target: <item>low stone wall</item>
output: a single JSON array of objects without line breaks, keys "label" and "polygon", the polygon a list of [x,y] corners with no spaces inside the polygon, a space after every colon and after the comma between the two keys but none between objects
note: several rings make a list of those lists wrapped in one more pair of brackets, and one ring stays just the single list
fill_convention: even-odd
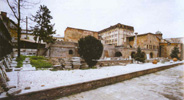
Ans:
[{"label": "low stone wall", "polygon": [[121,65],[121,63],[128,64],[133,63],[133,60],[106,60],[102,61],[98,61],[97,65],[106,66],[119,65]]},{"label": "low stone wall", "polygon": [[58,98],[69,95],[73,94],[78,93],[89,90],[104,86],[112,84],[126,80],[140,76],[152,73],[166,69],[176,66],[181,65],[184,63],[180,63],[178,64],[169,65],[165,66],[161,66],[157,68],[149,69],[136,72],[134,72],[122,75],[115,76],[102,79],[94,80],[86,82],[80,83],[64,86],[59,87],[55,88],[49,89],[38,91],[33,92],[29,93],[16,95],[15,97],[10,98],[1,98],[0,100],[12,100],[10,99],[17,100],[49,100]]}]

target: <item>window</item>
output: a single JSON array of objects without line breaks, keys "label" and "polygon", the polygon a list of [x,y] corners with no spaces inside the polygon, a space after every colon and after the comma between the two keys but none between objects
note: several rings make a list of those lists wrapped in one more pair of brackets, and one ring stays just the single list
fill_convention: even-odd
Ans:
[{"label": "window", "polygon": [[69,54],[73,54],[73,51],[71,50],[69,50]]},{"label": "window", "polygon": [[153,53],[151,52],[150,54],[150,58],[153,58]]},{"label": "window", "polygon": [[152,49],[152,45],[149,45],[149,49]]}]

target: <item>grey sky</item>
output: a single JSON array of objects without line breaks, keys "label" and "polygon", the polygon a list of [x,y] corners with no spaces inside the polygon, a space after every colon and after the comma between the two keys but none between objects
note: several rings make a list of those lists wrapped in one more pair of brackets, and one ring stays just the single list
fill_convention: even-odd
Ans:
[{"label": "grey sky", "polygon": [[[97,31],[99,31],[112,25],[119,23],[132,26],[134,27],[135,31],[141,34],[145,33],[150,32],[154,33],[159,30],[163,33],[164,38],[179,37],[183,37],[184,35],[184,0],[41,0],[41,4],[47,5],[50,10],[53,17],[52,23],[55,23],[55,29],[57,30],[57,34],[61,34],[61,36],[64,36],[64,31],[66,27],[72,27],[90,30]],[[0,0],[0,5],[3,4],[3,6],[0,6],[0,10],[6,11],[10,13],[10,10],[7,9],[7,4],[6,6],[5,0]],[[38,10],[39,6],[40,5],[38,5],[33,8],[26,11],[27,15],[34,14]]]}]

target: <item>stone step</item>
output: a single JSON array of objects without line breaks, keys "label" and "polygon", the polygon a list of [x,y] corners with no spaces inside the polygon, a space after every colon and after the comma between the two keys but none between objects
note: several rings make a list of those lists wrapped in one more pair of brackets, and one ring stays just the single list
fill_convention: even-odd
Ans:
[{"label": "stone step", "polygon": [[13,88],[11,89],[7,92],[8,97],[9,96],[13,96],[21,92],[22,90],[21,89]]}]

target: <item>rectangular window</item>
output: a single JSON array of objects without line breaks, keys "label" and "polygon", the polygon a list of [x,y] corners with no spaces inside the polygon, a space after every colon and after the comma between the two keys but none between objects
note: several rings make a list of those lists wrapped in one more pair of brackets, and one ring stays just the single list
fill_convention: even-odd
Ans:
[{"label": "rectangular window", "polygon": [[149,49],[152,49],[152,45],[149,45]]}]

